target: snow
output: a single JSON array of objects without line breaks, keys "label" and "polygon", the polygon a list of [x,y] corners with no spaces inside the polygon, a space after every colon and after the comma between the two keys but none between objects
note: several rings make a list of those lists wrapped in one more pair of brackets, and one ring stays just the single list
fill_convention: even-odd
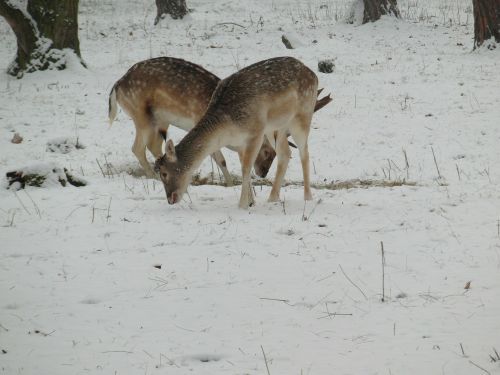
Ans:
[{"label": "snow", "polygon": [[77,139],[70,138],[64,137],[58,137],[47,141],[46,151],[59,153],[66,154],[85,147],[79,143]]},{"label": "snow", "polygon": [[[387,18],[361,27],[344,22],[353,3],[346,1],[239,1],[226,2],[190,1],[193,12],[187,20],[164,20],[154,28],[155,2],[81,0],[80,5],[80,39],[87,70],[73,62],[68,70],[28,74],[20,80],[0,74],[0,262],[0,372],[7,374],[267,374],[288,374],[500,374],[500,362],[490,360],[500,348],[500,130],[499,49],[472,51],[473,27],[469,1],[399,1],[403,20]],[[122,110],[112,128],[107,127],[108,93],[115,81],[139,60],[168,54],[199,63],[222,78],[258,60],[291,54],[317,72],[318,60],[335,59],[334,74],[317,73],[325,94],[331,91],[334,101],[314,115],[310,138],[311,176],[316,185],[353,179],[410,182],[415,185],[313,190],[314,201],[304,204],[302,186],[282,187],[282,203],[266,203],[270,187],[255,187],[257,205],[249,210],[237,209],[240,187],[190,186],[189,195],[178,205],[168,206],[161,182],[146,179],[130,149],[136,129]],[[5,173],[20,167],[41,168],[48,165],[66,168],[89,183],[83,187],[53,185],[19,190],[5,189]],[[16,52],[16,41],[7,23],[0,21],[0,64],[5,70]],[[60,139],[78,140],[86,147],[63,153],[47,151],[47,143]],[[297,150],[293,150],[285,180],[300,183],[302,176]],[[302,43],[297,49],[287,50],[280,40],[284,30],[295,33]],[[240,174],[236,154],[223,150],[231,172]],[[385,254],[385,299],[382,303],[382,241]],[[200,168],[202,177],[213,171],[209,158]],[[169,133],[177,143],[185,133],[173,128]],[[15,131],[25,139],[19,145],[10,142]]]}]

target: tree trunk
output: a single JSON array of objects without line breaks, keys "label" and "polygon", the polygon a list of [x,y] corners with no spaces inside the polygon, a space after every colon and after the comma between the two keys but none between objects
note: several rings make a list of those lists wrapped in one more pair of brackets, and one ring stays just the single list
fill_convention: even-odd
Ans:
[{"label": "tree trunk", "polygon": [[[483,45],[489,39],[494,38],[497,43],[500,43],[500,0],[473,0],[474,24],[474,49]],[[494,43],[490,43],[487,47],[490,49],[494,49],[496,47]]]},{"label": "tree trunk", "polygon": [[378,20],[383,15],[392,15],[399,18],[400,14],[397,4],[397,0],[363,0],[364,4],[363,24],[370,22],[374,22]]},{"label": "tree trunk", "polygon": [[154,22],[155,25],[162,19],[165,14],[169,14],[173,19],[182,19],[188,12],[185,0],[156,0],[157,11],[157,15]]},{"label": "tree trunk", "polygon": [[0,0],[0,15],[4,17],[15,33],[18,48],[16,57],[8,69],[8,73],[21,78],[25,73],[39,70],[54,69],[62,70],[66,67],[67,54],[62,50],[67,48],[73,50],[77,56],[81,59],[78,35],[78,24],[77,17],[79,0],[28,0],[27,9],[23,9],[8,0]]}]

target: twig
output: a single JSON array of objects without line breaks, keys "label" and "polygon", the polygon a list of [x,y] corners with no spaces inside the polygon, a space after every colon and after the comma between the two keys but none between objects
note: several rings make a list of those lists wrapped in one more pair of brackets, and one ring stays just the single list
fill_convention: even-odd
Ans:
[{"label": "twig", "polygon": [[12,213],[11,221],[10,222],[9,226],[12,227],[14,222],[14,220],[17,210],[14,210]]},{"label": "twig", "polygon": [[332,319],[331,316],[332,316],[328,308],[328,302],[325,302],[325,306],[327,314],[326,318],[327,317],[330,317],[328,318]]},{"label": "twig", "polygon": [[165,354],[160,353],[160,365],[161,363],[161,357],[163,357],[167,359],[170,363],[170,365],[175,365],[178,369],[180,366],[176,364],[173,360],[164,355]]},{"label": "twig", "polygon": [[28,194],[27,190],[24,190],[25,193],[31,201],[33,205],[35,208],[35,210],[41,220],[41,212],[38,206],[34,201],[30,195]]},{"label": "twig", "polygon": [[496,355],[498,361],[499,359],[500,361],[500,356],[496,349],[496,348],[493,347],[493,350]]},{"label": "twig", "polygon": [[198,332],[198,331],[191,329],[185,328],[178,325],[174,324],[177,328],[190,332],[194,332],[192,333]]},{"label": "twig", "polygon": [[286,212],[286,199],[284,195],[283,197],[283,201],[281,202],[282,204],[282,210],[284,215],[288,214]]},{"label": "twig", "polygon": [[462,343],[460,343],[460,346],[463,356],[466,357]]},{"label": "twig", "polygon": [[147,194],[149,195],[149,190],[148,181],[146,177],[144,177],[140,179],[144,189]]},{"label": "twig", "polygon": [[110,216],[111,218],[110,213],[110,209],[112,200],[112,196],[111,195],[109,202],[107,210],[106,222],[109,222]]},{"label": "twig", "polygon": [[382,272],[382,296],[381,301],[384,302],[385,302],[385,259],[384,246],[383,241],[380,242],[381,248],[381,254]]},{"label": "twig", "polygon": [[106,170],[107,168],[108,177],[111,178],[113,176],[112,167],[110,163],[108,162],[107,157],[108,156],[104,155]]},{"label": "twig", "polygon": [[267,371],[267,374],[270,375],[270,371],[269,370],[267,358],[264,350],[262,345],[261,344],[261,348],[263,355]]},{"label": "twig", "polygon": [[409,180],[409,169],[410,167],[408,159],[406,150],[404,149],[402,150],[404,155],[405,161],[405,167],[407,174],[407,180]]},{"label": "twig", "polygon": [[289,303],[289,300],[285,299],[269,298],[263,297],[258,298],[262,300],[277,301],[287,303]]},{"label": "twig", "polygon": [[316,280],[317,283],[318,281],[318,283],[323,281],[335,275],[335,271],[332,271],[331,273],[324,277],[320,279]]},{"label": "twig", "polygon": [[334,313],[327,312],[327,315],[317,318],[320,319],[330,318],[337,316],[351,316],[354,314],[350,313],[342,313],[332,312]]},{"label": "twig", "polygon": [[70,212],[66,217],[65,220],[66,220],[70,219],[68,218],[71,217],[73,213],[79,209],[83,208],[85,206],[79,206],[77,207]]},{"label": "twig", "polygon": [[56,330],[51,331],[50,333],[46,333],[37,329],[32,332],[30,330],[29,334],[33,334],[32,333],[41,335],[45,337],[52,335],[55,331]]},{"label": "twig", "polygon": [[125,179],[125,175],[123,173],[122,178],[123,176],[123,181],[125,188],[129,191],[130,191],[131,194],[134,194],[134,192],[126,183]]},{"label": "twig", "polygon": [[339,263],[339,267],[343,274],[350,283],[357,288],[360,292],[365,298],[367,301],[368,299],[365,293],[347,276],[343,269],[341,265]]},{"label": "twig", "polygon": [[469,360],[469,364],[470,363],[483,371],[488,374],[491,375],[491,373],[487,370],[473,362],[474,361]]},{"label": "twig", "polygon": [[240,27],[246,29],[246,27],[236,23],[232,22],[221,22],[223,23],[218,23],[212,26],[211,29],[211,30],[217,26],[226,25],[232,25]]},{"label": "twig", "polygon": [[394,160],[390,159],[388,159],[388,162],[393,165],[396,169],[396,170],[400,172],[402,171],[400,167],[398,166]]},{"label": "twig", "polygon": [[441,180],[442,177],[440,173],[440,172],[436,158],[434,150],[432,146],[431,145],[431,149],[433,156],[434,161],[438,175],[438,176]]},{"label": "twig", "polygon": [[96,157],[96,161],[99,167],[99,170],[100,168],[102,174],[105,179],[106,177],[106,176],[103,169],[100,164],[98,159]]},{"label": "twig", "polygon": [[304,211],[305,211],[306,201],[304,201],[304,209],[302,219],[302,221],[306,221],[310,219],[316,208],[322,201],[322,199],[320,198],[313,207],[310,212],[308,216],[305,216]]},{"label": "twig", "polygon": [[30,210],[29,212],[28,210],[20,198],[14,190],[14,194],[18,200],[25,211],[31,216]]}]

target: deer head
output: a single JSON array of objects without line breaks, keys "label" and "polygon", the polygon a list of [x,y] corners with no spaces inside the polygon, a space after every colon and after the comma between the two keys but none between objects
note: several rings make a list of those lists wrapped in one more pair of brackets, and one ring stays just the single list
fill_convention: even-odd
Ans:
[{"label": "deer head", "polygon": [[266,142],[268,143],[266,138],[261,149],[258,154],[254,164],[254,168],[256,175],[262,178],[266,177],[276,155],[276,153],[269,143],[269,146],[270,147],[266,147]]},{"label": "deer head", "polygon": [[170,138],[166,144],[165,154],[157,159],[155,163],[155,170],[159,175],[164,186],[167,198],[169,204],[174,204],[179,202],[186,191],[190,181],[190,176],[185,165],[180,162],[177,157],[175,147],[172,140]]}]

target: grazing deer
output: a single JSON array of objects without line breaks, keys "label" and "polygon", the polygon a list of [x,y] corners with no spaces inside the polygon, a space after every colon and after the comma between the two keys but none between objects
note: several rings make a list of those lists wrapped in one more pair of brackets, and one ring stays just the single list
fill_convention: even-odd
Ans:
[{"label": "grazing deer", "polygon": [[175,147],[171,139],[167,141],[165,154],[155,162],[155,166],[164,185],[169,205],[180,201],[187,188],[193,174],[206,156],[225,146],[229,146],[238,152],[242,171],[242,190],[238,207],[245,208],[254,203],[250,177],[251,167],[257,157],[261,145],[265,137],[274,141],[278,162],[276,175],[268,201],[278,201],[281,186],[291,154],[287,138],[289,133],[298,146],[302,165],[304,184],[304,200],[312,200],[310,185],[308,139],[312,116],[317,103],[317,93],[318,80],[316,74],[295,58],[289,57],[280,57],[262,61],[244,68],[220,82],[215,91],[204,115],[193,129]]},{"label": "grazing deer", "polygon": [[[136,135],[132,150],[148,176],[153,177],[154,173],[146,157],[146,147],[156,159],[162,155],[162,148],[163,140],[170,124],[188,131],[200,120],[220,79],[200,66],[181,59],[166,57],[160,57],[139,62],[132,66],[124,76],[117,81],[110,92],[109,101],[109,120],[111,125],[117,115],[117,102],[133,120],[136,130]],[[266,139],[260,149],[258,158],[255,164],[256,173],[262,177],[266,176],[276,154],[272,147]],[[221,170],[227,185],[232,185],[232,178],[227,168],[225,159],[218,148],[212,151],[211,155]]]}]

